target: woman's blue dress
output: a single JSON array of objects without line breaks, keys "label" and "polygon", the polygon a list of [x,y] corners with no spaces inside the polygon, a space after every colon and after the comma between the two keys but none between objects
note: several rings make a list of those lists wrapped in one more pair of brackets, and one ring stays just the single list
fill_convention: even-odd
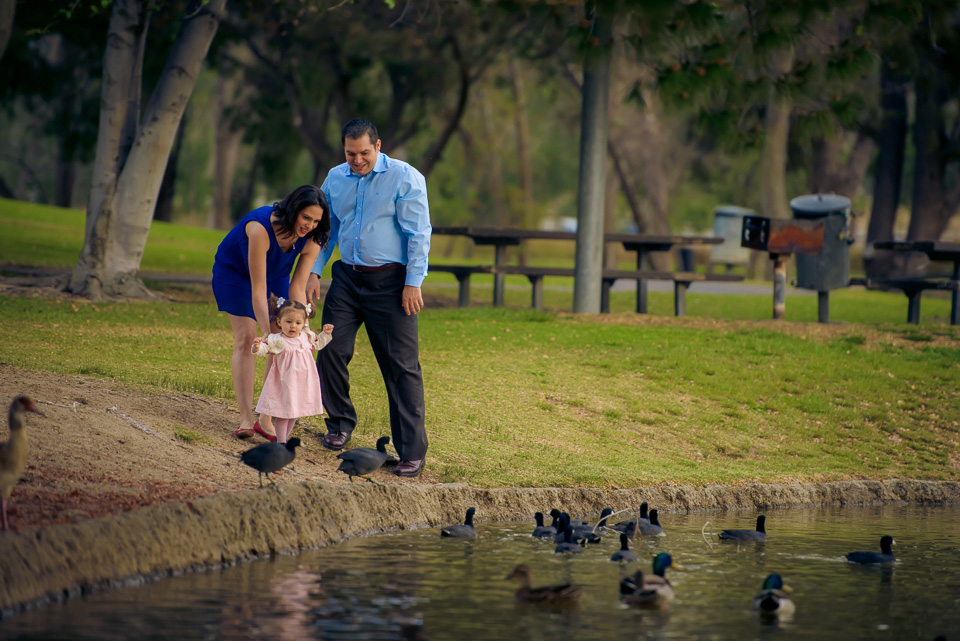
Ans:
[{"label": "woman's blue dress", "polygon": [[271,245],[266,255],[267,296],[271,294],[288,298],[290,277],[295,261],[308,239],[304,237],[298,239],[290,251],[285,252],[279,247],[270,217],[274,209],[270,206],[264,206],[249,212],[227,234],[217,249],[213,270],[212,286],[219,310],[237,316],[255,318],[252,302],[252,288],[248,263],[249,239],[244,229],[249,222],[257,221],[268,231]]}]

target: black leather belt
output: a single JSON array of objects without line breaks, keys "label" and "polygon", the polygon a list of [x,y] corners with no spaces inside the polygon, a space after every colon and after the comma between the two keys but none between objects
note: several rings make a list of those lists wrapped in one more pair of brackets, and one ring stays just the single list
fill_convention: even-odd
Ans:
[{"label": "black leather belt", "polygon": [[389,263],[377,266],[369,266],[349,264],[342,261],[345,267],[361,273],[368,273],[385,271],[397,269],[404,267],[404,265],[400,263]]}]

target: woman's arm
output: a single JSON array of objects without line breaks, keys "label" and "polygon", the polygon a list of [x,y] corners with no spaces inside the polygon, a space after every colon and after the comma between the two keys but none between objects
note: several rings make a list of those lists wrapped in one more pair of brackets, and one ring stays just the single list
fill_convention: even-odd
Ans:
[{"label": "woman's arm", "polygon": [[255,221],[246,224],[245,231],[249,239],[248,260],[251,281],[252,303],[254,314],[262,336],[265,340],[271,329],[267,298],[266,263],[266,255],[270,246],[270,239],[268,233],[261,224]]},{"label": "woman's arm", "polygon": [[320,250],[319,245],[311,240],[308,240],[305,244],[298,259],[290,285],[289,294],[290,298],[303,304],[308,303],[307,293],[306,291],[309,277]]}]

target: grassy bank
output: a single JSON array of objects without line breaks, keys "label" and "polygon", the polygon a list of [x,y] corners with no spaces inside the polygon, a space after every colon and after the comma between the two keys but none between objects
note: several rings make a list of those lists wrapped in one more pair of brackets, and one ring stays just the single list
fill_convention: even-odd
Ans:
[{"label": "grassy bank", "polygon": [[[640,486],[672,481],[696,484],[861,478],[960,479],[960,329],[946,324],[950,300],[924,296],[922,325],[905,325],[906,298],[899,294],[843,290],[831,293],[831,318],[841,323],[818,326],[816,296],[789,296],[786,322],[771,322],[771,295],[688,294],[688,318],[672,318],[672,294],[652,292],[648,317],[632,314],[633,293],[614,292],[611,316],[568,315],[573,294],[561,279],[546,288],[547,313],[529,311],[529,286],[524,278],[508,280],[507,309],[490,309],[490,284],[478,277],[472,308],[437,307],[456,298],[454,280],[430,276],[424,290],[434,303],[421,316],[421,356],[426,386],[431,468],[445,481],[464,481],[483,486]],[[232,399],[229,326],[206,294],[185,303],[98,303],[0,294],[0,321],[8,339],[0,345],[1,362],[31,369],[114,379]],[[0,200],[0,222],[7,231],[0,241],[5,263],[67,268],[75,262],[83,239],[83,213]],[[221,232],[157,223],[152,228],[142,267],[145,272],[208,274]],[[378,436],[389,433],[385,392],[366,337],[361,335],[352,367],[352,389],[361,419],[354,444],[371,446]],[[309,432],[323,433],[321,418],[304,420]]]},{"label": "grassy bank", "polygon": [[[640,318],[632,314],[594,317],[512,310],[446,308],[429,310],[421,316],[421,345],[431,443],[430,465],[446,481],[464,481],[483,486],[632,486],[671,482],[702,484],[795,479],[889,478],[960,479],[960,333],[946,325],[935,332],[906,327],[824,326],[813,324]],[[114,379],[231,399],[230,356],[231,336],[225,320],[211,303],[82,303],[50,299],[1,296],[0,319],[9,339],[0,346],[0,361],[14,366]],[[361,419],[354,444],[371,446],[378,436],[389,433],[386,398],[366,337],[361,336],[352,369],[353,392]],[[308,431],[323,433],[320,418],[306,420]]]}]

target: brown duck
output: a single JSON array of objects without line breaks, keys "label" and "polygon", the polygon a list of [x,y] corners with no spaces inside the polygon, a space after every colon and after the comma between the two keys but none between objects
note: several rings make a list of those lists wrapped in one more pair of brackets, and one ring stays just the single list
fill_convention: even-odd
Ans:
[{"label": "brown duck", "polygon": [[584,594],[583,588],[570,584],[554,585],[532,588],[532,573],[528,566],[522,564],[516,566],[512,573],[506,577],[506,580],[518,580],[522,585],[517,589],[515,598],[518,602],[559,605],[577,605]]},{"label": "brown duck", "polygon": [[7,512],[7,503],[12,493],[12,489],[19,479],[26,466],[28,454],[28,442],[24,426],[24,415],[27,411],[43,415],[29,397],[19,396],[14,399],[9,408],[8,421],[10,432],[9,440],[4,443],[0,443],[0,511],[2,511],[2,523],[0,523],[0,531],[5,531],[9,529],[9,522]]}]

